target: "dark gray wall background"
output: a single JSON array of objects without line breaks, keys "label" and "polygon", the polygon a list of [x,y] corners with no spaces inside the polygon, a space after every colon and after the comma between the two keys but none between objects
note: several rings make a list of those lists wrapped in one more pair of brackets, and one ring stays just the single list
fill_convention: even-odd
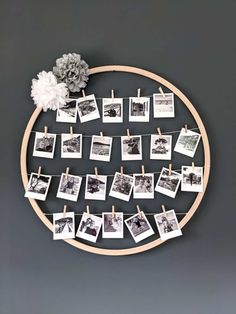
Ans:
[{"label": "dark gray wall background", "polygon": [[[0,19],[1,31],[0,49],[1,61],[0,75],[1,97],[1,180],[1,223],[0,234],[1,251],[0,314],[43,313],[154,313],[235,313],[235,186],[235,143],[233,139],[235,123],[234,79],[235,70],[234,13],[236,8],[234,1],[58,1],[1,1]],[[23,198],[23,190],[20,176],[19,161],[20,146],[24,128],[34,108],[30,96],[31,79],[41,70],[50,70],[55,59],[65,52],[80,51],[91,67],[106,64],[126,64],[145,68],[162,75],[181,88],[197,107],[202,116],[210,138],[212,155],[212,170],[209,188],[198,212],[184,230],[184,236],[143,254],[127,257],[109,257],[93,255],[73,248],[60,241],[52,241],[51,234],[36,217],[27,200]]]}]

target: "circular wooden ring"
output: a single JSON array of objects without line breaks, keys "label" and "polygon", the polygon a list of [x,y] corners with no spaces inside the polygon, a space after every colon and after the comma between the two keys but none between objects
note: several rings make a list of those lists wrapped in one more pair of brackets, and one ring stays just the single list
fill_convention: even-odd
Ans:
[{"label": "circular wooden ring", "polygon": [[[173,92],[185,105],[191,113],[198,127],[202,137],[204,152],[204,174],[203,178],[204,188],[204,192],[198,193],[192,205],[185,216],[180,222],[180,228],[184,227],[191,218],[198,208],[206,190],[210,172],[210,150],[208,138],[204,125],[198,113],[191,102],[189,100],[181,91],[168,81],[156,74],[136,67],[116,65],[110,65],[106,66],[101,66],[90,69],[90,75],[106,72],[127,72],[143,76],[153,80],[161,84]],[[159,238],[146,244],[131,248],[121,249],[103,249],[94,247],[80,242],[74,239],[63,240],[74,247],[96,254],[119,256],[140,253],[153,248],[165,242]],[[42,109],[40,108],[36,108],[31,117],[28,123],[24,133],[21,149],[20,164],[21,162],[21,172],[24,188],[26,189],[28,184],[27,165],[27,149],[30,136],[32,130],[35,122],[37,119]],[[53,232],[53,225],[40,208],[36,200],[32,199],[28,199],[35,212],[42,222]]]}]

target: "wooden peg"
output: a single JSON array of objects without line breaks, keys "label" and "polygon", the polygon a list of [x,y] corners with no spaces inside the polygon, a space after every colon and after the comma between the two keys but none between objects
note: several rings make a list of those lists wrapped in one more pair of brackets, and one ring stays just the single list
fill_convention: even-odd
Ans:
[{"label": "wooden peg", "polygon": [[141,88],[138,88],[137,93],[137,97],[140,98],[141,90]]},{"label": "wooden peg", "polygon": [[127,135],[129,141],[130,139],[130,131],[131,130],[127,129]]},{"label": "wooden peg", "polygon": [[159,90],[163,97],[165,98],[166,97],[164,92],[163,91],[162,87],[159,87]]},{"label": "wooden peg", "polygon": [[89,216],[90,214],[90,210],[89,205],[86,205],[86,211]]},{"label": "wooden peg", "polygon": [[164,213],[165,217],[167,217],[165,207],[164,205],[161,205],[163,213]]},{"label": "wooden peg", "polygon": [[136,205],[138,213],[140,218],[142,218],[141,210],[140,209],[139,205]]},{"label": "wooden peg", "polygon": [[70,135],[72,139],[73,137],[73,128],[74,127],[70,126]]},{"label": "wooden peg", "polygon": [[115,207],[116,206],[112,205],[112,219],[116,218],[115,217]]},{"label": "wooden peg", "polygon": [[195,165],[193,161],[192,163],[192,171],[196,170],[195,169]]},{"label": "wooden peg", "polygon": [[82,89],[82,95],[84,99],[86,96],[84,89]]},{"label": "wooden peg", "polygon": [[100,132],[100,136],[102,139],[103,141],[103,132]]},{"label": "wooden peg", "polygon": [[124,175],[123,166],[120,167],[120,173],[122,177]]},{"label": "wooden peg", "polygon": [[98,168],[96,167],[94,168],[96,179],[98,179]]},{"label": "wooden peg", "polygon": [[160,137],[162,136],[162,134],[160,128],[157,128],[157,132]]},{"label": "wooden peg", "polygon": [[114,90],[112,88],[111,93],[112,103],[114,100]]},{"label": "wooden peg", "polygon": [[188,131],[187,124],[185,124],[185,133],[189,132]]},{"label": "wooden peg", "polygon": [[144,165],[141,166],[142,175],[144,178],[145,174],[145,169]]},{"label": "wooden peg", "polygon": [[41,174],[41,171],[42,167],[40,166],[38,167],[37,178],[39,178]]},{"label": "wooden peg", "polygon": [[67,209],[67,205],[64,205],[63,212],[63,218],[65,218]]},{"label": "wooden peg", "polygon": [[48,127],[46,126],[44,126],[44,137],[47,138],[48,136]]},{"label": "wooden peg", "polygon": [[168,174],[170,177],[172,170],[172,164],[170,162],[169,166],[169,170]]},{"label": "wooden peg", "polygon": [[70,168],[68,167],[66,169],[65,176],[66,180],[68,177]]}]

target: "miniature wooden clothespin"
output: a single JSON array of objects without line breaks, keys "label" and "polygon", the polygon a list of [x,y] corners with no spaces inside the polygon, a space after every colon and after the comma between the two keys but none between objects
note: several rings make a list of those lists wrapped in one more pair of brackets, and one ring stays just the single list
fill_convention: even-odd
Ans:
[{"label": "miniature wooden clothespin", "polygon": [[114,102],[114,90],[112,88],[111,93],[112,102]]},{"label": "miniature wooden clothespin", "polygon": [[172,170],[172,164],[170,162],[169,166],[169,170],[168,174],[170,177]]},{"label": "miniature wooden clothespin", "polygon": [[157,128],[158,135],[161,137],[162,137],[162,134],[160,128]]},{"label": "miniature wooden clothespin", "polygon": [[185,133],[189,132],[188,131],[187,124],[185,124]]},{"label": "miniature wooden clothespin", "polygon": [[82,89],[82,95],[84,99],[86,97],[84,89]]},{"label": "miniature wooden clothespin", "polygon": [[167,217],[165,207],[164,205],[161,205],[162,210],[165,216],[166,217]]},{"label": "miniature wooden clothespin", "polygon": [[163,97],[165,98],[166,97],[164,92],[163,91],[162,87],[159,87],[159,90]]},{"label": "miniature wooden clothespin", "polygon": [[103,141],[103,132],[100,132],[100,136],[102,139]]},{"label": "miniature wooden clothespin", "polygon": [[140,209],[139,205],[136,205],[138,213],[140,218],[142,218],[141,210]]},{"label": "miniature wooden clothespin", "polygon": [[46,126],[44,126],[44,137],[47,138],[48,136],[48,127]]},{"label": "miniature wooden clothespin", "polygon": [[145,170],[144,165],[141,166],[142,175],[144,178],[145,174]]},{"label": "miniature wooden clothespin", "polygon": [[96,167],[94,168],[96,179],[98,179],[98,168]]},{"label": "miniature wooden clothespin", "polygon": [[122,177],[124,175],[123,166],[120,167],[120,173]]},{"label": "miniature wooden clothespin", "polygon": [[195,165],[193,161],[192,163],[192,171],[196,170],[195,169]]},{"label": "miniature wooden clothespin", "polygon": [[90,210],[89,205],[86,205],[86,211],[89,216],[90,214]]},{"label": "miniature wooden clothespin", "polygon": [[127,129],[127,135],[129,141],[130,139],[130,131],[131,130]]},{"label": "miniature wooden clothespin", "polygon": [[63,218],[65,218],[67,209],[67,205],[64,205],[63,212]]},{"label": "miniature wooden clothespin", "polygon": [[69,178],[68,177],[70,168],[68,166],[66,169],[65,175],[65,179]]},{"label": "miniature wooden clothespin", "polygon": [[73,137],[73,128],[74,127],[70,126],[70,135],[72,139]]},{"label": "miniature wooden clothespin", "polygon": [[116,218],[115,217],[115,207],[116,206],[112,205],[112,219]]},{"label": "miniature wooden clothespin", "polygon": [[39,178],[41,174],[41,171],[42,167],[40,166],[38,167],[37,178]]},{"label": "miniature wooden clothespin", "polygon": [[137,93],[137,98],[140,98],[141,90],[141,88],[138,88]]}]

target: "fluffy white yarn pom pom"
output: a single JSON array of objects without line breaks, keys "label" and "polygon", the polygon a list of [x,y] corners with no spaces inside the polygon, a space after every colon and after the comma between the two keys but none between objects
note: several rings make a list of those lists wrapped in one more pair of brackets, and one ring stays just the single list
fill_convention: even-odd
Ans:
[{"label": "fluffy white yarn pom pom", "polygon": [[38,107],[42,107],[45,112],[48,109],[55,110],[65,105],[68,91],[67,87],[65,83],[58,83],[56,78],[52,71],[47,72],[43,71],[37,75],[39,79],[33,79],[31,89],[31,97],[33,98],[34,102]]}]

